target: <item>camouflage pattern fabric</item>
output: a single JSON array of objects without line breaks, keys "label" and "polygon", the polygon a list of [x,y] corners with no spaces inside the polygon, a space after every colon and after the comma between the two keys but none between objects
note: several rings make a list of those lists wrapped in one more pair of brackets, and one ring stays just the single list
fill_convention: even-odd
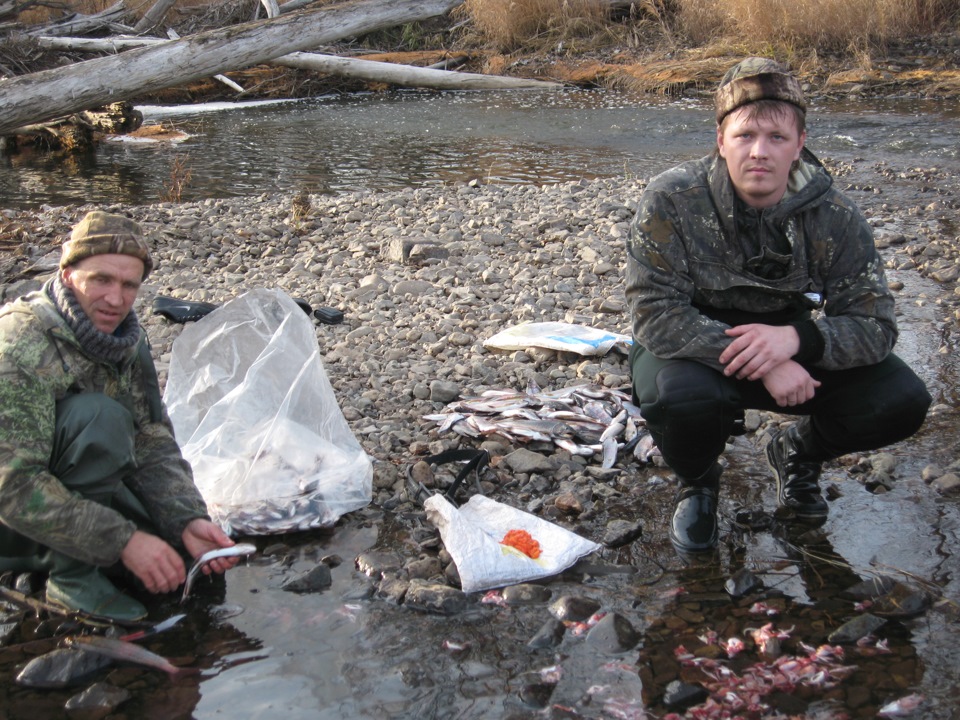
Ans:
[{"label": "camouflage pattern fabric", "polygon": [[812,320],[823,339],[823,352],[809,364],[829,371],[879,363],[892,349],[898,336],[893,303],[870,227],[856,206],[833,186],[832,179],[812,153],[805,149],[783,200],[775,206],[757,212],[736,199],[725,161],[716,154],[680,165],[652,179],[643,193],[629,234],[626,289],[636,342],[659,358],[689,358],[721,370],[717,357],[732,340],[723,333],[731,325],[715,318],[738,316],[736,323],[755,322],[783,324],[808,318],[815,303],[806,294],[819,294],[825,304]]},{"label": "camouflage pattern fabric", "polygon": [[61,269],[94,255],[105,254],[126,254],[141,260],[144,264],[142,279],[146,279],[153,267],[152,257],[139,224],[124,216],[106,213],[102,211],[91,211],[73,228],[70,238],[63,243],[61,258],[59,265]]},{"label": "camouflage pattern fabric", "polygon": [[132,410],[137,435],[135,441],[138,470],[126,483],[148,509],[161,537],[180,548],[182,531],[193,518],[208,517],[206,507],[194,483],[190,467],[182,457],[165,410],[160,422],[151,422],[149,384],[157,381],[152,368],[145,368],[136,346],[119,366],[92,359],[84,353],[52,302],[40,291],[0,308],[0,522],[22,535],[86,563],[104,566],[116,563],[136,526],[115,510],[85,499],[65,487],[48,469],[54,437],[56,402],[71,393],[101,392]]},{"label": "camouflage pattern fabric", "polygon": [[725,116],[742,106],[761,100],[774,100],[791,103],[806,112],[807,104],[800,82],[783,66],[769,58],[751,57],[745,59],[726,72],[715,93],[716,120],[719,125]]}]

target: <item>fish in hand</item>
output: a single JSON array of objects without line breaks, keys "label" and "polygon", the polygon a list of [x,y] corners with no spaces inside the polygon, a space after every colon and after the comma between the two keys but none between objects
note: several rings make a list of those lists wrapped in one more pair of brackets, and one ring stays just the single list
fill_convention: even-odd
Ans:
[{"label": "fish in hand", "polygon": [[248,556],[255,553],[257,549],[255,545],[248,543],[241,543],[227,547],[214,549],[205,553],[195,560],[187,575],[181,600],[182,604],[188,597],[193,584],[204,566],[210,562],[219,558],[230,557],[241,557]]}]

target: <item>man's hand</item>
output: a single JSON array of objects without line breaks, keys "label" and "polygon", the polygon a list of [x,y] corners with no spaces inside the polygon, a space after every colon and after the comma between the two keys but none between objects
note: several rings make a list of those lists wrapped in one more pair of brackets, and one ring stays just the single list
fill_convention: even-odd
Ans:
[{"label": "man's hand", "polygon": [[152,593],[164,593],[173,591],[185,581],[186,573],[183,561],[175,549],[159,537],[137,530],[133,534],[121,553],[121,561],[144,585]]},{"label": "man's hand", "polygon": [[[191,555],[196,559],[206,552],[217,548],[234,546],[235,542],[226,535],[219,526],[206,519],[198,518],[193,520],[187,525],[182,534],[182,540],[185,547]],[[231,558],[218,558],[206,564],[203,568],[203,573],[208,574],[212,571],[222,573],[236,565],[240,558],[235,557]]]},{"label": "man's hand", "polygon": [[724,373],[727,377],[735,375],[739,379],[755,380],[764,378],[772,370],[793,357],[799,349],[799,335],[793,326],[775,326],[760,324],[747,324],[730,328],[725,331],[728,336],[735,338],[719,356],[719,362],[725,366]]},{"label": "man's hand", "polygon": [[815,390],[822,384],[811,377],[807,370],[797,363],[791,360],[778,365],[762,377],[762,381],[766,389],[780,407],[789,407],[801,404],[810,400],[814,397]]}]

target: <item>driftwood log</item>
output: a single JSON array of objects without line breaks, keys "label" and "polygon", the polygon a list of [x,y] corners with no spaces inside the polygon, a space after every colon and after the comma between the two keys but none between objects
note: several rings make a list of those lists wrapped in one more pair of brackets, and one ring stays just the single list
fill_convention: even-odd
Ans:
[{"label": "driftwood log", "polygon": [[[308,70],[326,74],[405,87],[413,87],[443,90],[550,89],[563,87],[561,83],[531,79],[449,71],[438,69],[313,53],[298,52],[281,56],[269,62],[269,64]],[[169,41],[158,38],[121,37],[99,39],[79,38],[40,37],[39,42],[43,47],[64,50],[95,52],[110,52]],[[234,84],[234,89],[243,90]]]},{"label": "driftwood log", "polygon": [[24,126],[19,129],[16,136],[5,138],[4,152],[13,153],[29,146],[49,150],[81,151],[90,149],[96,143],[98,135],[107,134],[122,134],[134,132],[142,126],[143,116],[130,102],[122,101],[109,104],[97,109],[82,111],[71,116],[50,122]]},{"label": "driftwood log", "polygon": [[58,68],[0,81],[0,136],[14,135],[18,127],[31,123],[38,123],[142,94],[266,62],[286,54],[306,50],[341,39],[444,15],[464,0],[359,0],[350,4],[297,11],[274,18],[201,33],[178,40],[130,50],[119,55],[98,58]]}]

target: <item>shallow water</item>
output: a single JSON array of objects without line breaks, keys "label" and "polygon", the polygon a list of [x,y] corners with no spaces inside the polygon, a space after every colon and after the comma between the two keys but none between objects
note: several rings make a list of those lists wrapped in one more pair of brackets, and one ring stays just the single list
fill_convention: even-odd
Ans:
[{"label": "shallow water", "polygon": [[[545,605],[505,608],[473,600],[465,613],[452,618],[421,614],[371,594],[375,584],[354,568],[353,559],[367,550],[413,557],[429,528],[417,514],[398,515],[371,508],[344,517],[334,532],[259,539],[260,555],[230,572],[222,597],[195,597],[183,625],[149,643],[150,649],[204,670],[200,676],[173,681],[157,672],[118,668],[106,678],[134,692],[120,712],[139,718],[483,718],[570,717],[559,706],[581,717],[639,717],[646,706],[656,718],[667,712],[655,699],[665,685],[682,674],[673,654],[677,643],[699,648],[697,636],[713,629],[726,637],[764,623],[722,588],[737,570],[748,567],[764,581],[763,596],[782,602],[778,626],[794,628],[786,649],[799,653],[797,642],[822,643],[827,629],[855,613],[836,596],[855,579],[879,574],[939,585],[947,601],[916,617],[892,620],[880,633],[894,652],[866,658],[850,648],[847,661],[859,669],[836,687],[805,690],[798,709],[787,696],[773,699],[783,713],[807,711],[811,703],[831,701],[854,717],[873,717],[881,704],[918,690],[929,699],[918,718],[951,719],[960,700],[957,689],[960,513],[956,499],[942,499],[919,480],[923,465],[956,460],[957,416],[934,416],[913,439],[889,449],[899,460],[895,490],[883,495],[868,494],[853,475],[832,467],[826,477],[838,492],[823,530],[803,545],[779,531],[740,532],[731,527],[738,508],[774,508],[774,490],[750,440],[739,438],[730,453],[721,508],[724,540],[715,564],[691,569],[676,559],[665,534],[672,492],[659,468],[632,468],[621,482],[633,489],[619,504],[600,505],[593,522],[600,528],[612,517],[643,517],[643,538],[601,555],[616,571],[576,568],[547,584],[555,598],[569,593],[599,598],[605,611],[622,613],[643,636],[636,650],[605,657],[571,629],[553,650],[532,651],[525,645],[550,616]],[[177,154],[186,159],[193,175],[184,199],[306,189],[311,192],[382,189],[480,178],[513,183],[551,182],[586,177],[648,176],[686,157],[697,157],[712,141],[712,121],[703,101],[655,102],[606,93],[571,92],[540,94],[398,94],[305,101],[174,117],[169,110],[148,109],[148,120],[173,122],[194,136],[177,147],[105,143],[95,155],[67,164],[47,158],[9,158],[0,172],[0,196],[5,207],[86,202],[153,202],[160,197]],[[957,111],[934,104],[892,103],[886,106],[815,108],[810,144],[821,156],[837,163],[893,168],[881,191],[888,202],[907,208],[936,198],[960,178]],[[934,302],[938,287],[910,272],[893,272],[890,279],[902,281],[899,354],[920,370],[939,403],[958,405],[956,343]],[[28,655],[0,653],[0,714],[10,718],[64,717],[63,704],[77,689],[36,692],[18,688],[9,680]],[[280,582],[332,553],[341,556],[330,590],[306,596],[282,592]],[[855,173],[839,172],[838,183],[853,183],[858,194],[875,192]],[[154,618],[174,614],[180,607],[171,601],[153,607]],[[910,168],[937,169],[919,181]],[[817,556],[801,563],[799,546]]]},{"label": "shallow water", "polygon": [[[477,179],[513,183],[548,183],[596,177],[651,176],[683,159],[704,155],[713,142],[714,124],[704,99],[670,100],[599,91],[574,90],[557,92],[433,93],[403,92],[248,105],[217,104],[204,112],[162,107],[143,107],[145,122],[175,127],[191,136],[181,144],[105,142],[94,153],[68,159],[28,153],[5,158],[0,170],[0,206],[10,207],[102,202],[151,203],[168,194],[175,161],[191,172],[182,200],[304,190],[312,193],[388,189]],[[916,100],[859,106],[853,103],[811,108],[810,147],[822,157],[849,160],[869,154],[870,161],[940,167],[960,175],[960,112],[951,105]]]}]

